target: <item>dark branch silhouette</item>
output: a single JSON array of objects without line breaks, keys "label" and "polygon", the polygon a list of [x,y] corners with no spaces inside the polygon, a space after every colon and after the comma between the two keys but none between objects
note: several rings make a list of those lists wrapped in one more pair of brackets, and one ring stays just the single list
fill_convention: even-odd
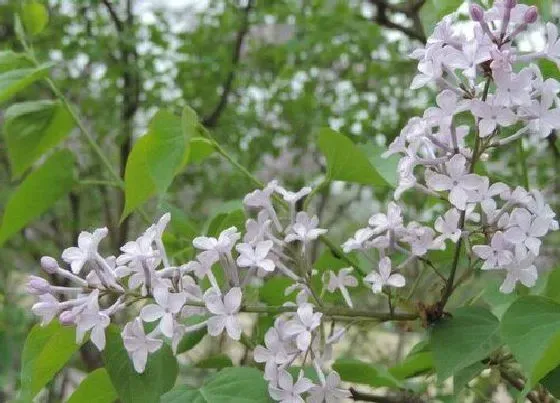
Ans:
[{"label": "dark branch silhouette", "polygon": [[[377,9],[377,14],[374,16],[373,21],[382,26],[399,31],[403,33],[410,38],[425,43],[427,39],[419,17],[419,12],[426,0],[420,0],[412,1],[408,4],[404,5],[400,4],[393,4],[389,3],[385,0],[369,0],[370,4],[375,5]],[[400,13],[405,15],[413,22],[413,27],[409,27],[393,22],[389,17],[388,13]]]},{"label": "dark branch silhouette", "polygon": [[233,83],[236,75],[236,71],[240,60],[243,43],[246,36],[249,30],[249,19],[254,0],[248,0],[247,6],[243,10],[243,15],[239,31],[237,32],[236,39],[231,61],[231,68],[223,85],[223,90],[217,105],[209,115],[203,119],[203,124],[207,127],[211,128],[216,126],[221,115],[224,111],[227,105],[229,96],[233,88]]}]

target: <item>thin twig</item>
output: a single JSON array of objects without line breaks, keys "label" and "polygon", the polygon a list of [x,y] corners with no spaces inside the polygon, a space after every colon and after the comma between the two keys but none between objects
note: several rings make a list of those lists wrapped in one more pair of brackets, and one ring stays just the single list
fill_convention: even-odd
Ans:
[{"label": "thin twig", "polygon": [[243,10],[243,14],[240,28],[237,34],[231,61],[231,68],[223,85],[222,93],[218,102],[218,103],[214,109],[207,117],[203,119],[203,124],[210,128],[215,127],[220,117],[227,105],[229,96],[233,88],[233,84],[241,55],[241,52],[244,40],[249,30],[250,13],[253,6],[254,0],[248,0],[247,6]]}]

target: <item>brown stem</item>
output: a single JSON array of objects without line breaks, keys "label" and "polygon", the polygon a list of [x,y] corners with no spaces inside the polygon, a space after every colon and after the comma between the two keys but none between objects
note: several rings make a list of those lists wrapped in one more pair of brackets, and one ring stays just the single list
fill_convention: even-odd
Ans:
[{"label": "brown stem", "polygon": [[404,403],[402,402],[411,403],[424,403],[423,399],[417,396],[412,395],[407,393],[397,397],[380,396],[367,393],[361,392],[353,388],[349,389],[352,399],[356,401],[372,402],[381,403]]},{"label": "brown stem", "polygon": [[242,21],[238,32],[237,33],[231,61],[231,68],[223,85],[222,93],[217,105],[209,115],[203,119],[203,124],[210,129],[216,126],[221,115],[224,111],[227,105],[229,96],[233,88],[233,83],[235,78],[238,65],[240,60],[243,43],[246,36],[249,30],[249,20],[251,9],[253,8],[254,0],[248,0],[247,6],[243,10]]}]

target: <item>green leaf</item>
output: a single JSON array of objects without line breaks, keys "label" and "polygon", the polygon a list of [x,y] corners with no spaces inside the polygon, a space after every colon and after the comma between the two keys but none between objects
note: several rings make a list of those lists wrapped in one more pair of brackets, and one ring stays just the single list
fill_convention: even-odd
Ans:
[{"label": "green leaf", "polygon": [[541,381],[542,385],[558,399],[560,396],[560,365],[546,375]]},{"label": "green leaf", "polygon": [[189,163],[196,164],[200,163],[211,155],[215,152],[215,148],[212,142],[206,138],[200,137],[193,137],[190,141],[189,159],[188,160]]},{"label": "green leaf", "polygon": [[538,382],[548,373],[560,364],[560,304],[547,298],[536,296],[526,296],[520,298],[512,304],[503,317],[501,327],[502,337],[528,376],[530,387]]},{"label": "green leaf", "polygon": [[137,141],[128,157],[125,172],[125,206],[121,216],[121,221],[125,219],[128,215],[146,201],[157,192],[164,193],[175,177],[189,160],[189,141],[180,118],[165,110],[160,110],[154,117],[150,123],[148,132]]},{"label": "green leaf", "polygon": [[269,397],[267,384],[263,377],[263,373],[253,368],[233,367],[224,369],[219,372],[206,381],[202,387],[196,389],[183,385],[178,386],[161,397],[161,403],[269,403],[273,401]]},{"label": "green leaf", "polygon": [[499,334],[499,320],[489,311],[480,307],[469,306],[457,309],[451,317],[442,320],[433,327],[430,337],[430,345],[433,352],[436,370],[439,380],[442,381],[474,363],[483,359],[500,346],[501,342]]},{"label": "green leaf", "polygon": [[22,354],[21,384],[23,401],[31,401],[46,384],[51,381],[70,359],[75,352],[79,349],[79,345],[75,342],[75,331],[73,327],[64,327],[57,321],[53,321],[47,326],[35,325],[27,337]]},{"label": "green leaf", "polygon": [[330,180],[337,180],[358,183],[368,185],[388,186],[387,182],[370,163],[367,157],[360,148],[351,141],[351,139],[337,132],[327,128],[320,131],[318,138],[318,147],[325,156],[327,161],[327,175]]},{"label": "green leaf", "polygon": [[21,17],[23,23],[25,27],[26,31],[29,35],[36,35],[42,32],[46,26],[48,22],[49,17],[47,9],[41,4],[35,1],[31,1],[23,4],[22,8]]},{"label": "green leaf", "polygon": [[245,211],[238,209],[240,210],[234,210],[230,212],[226,212],[217,214],[208,225],[208,230],[207,232],[208,236],[217,237],[220,233],[222,231],[233,226],[239,229],[243,229],[246,218]]},{"label": "green leaf", "polygon": [[560,269],[556,267],[556,269],[549,273],[544,294],[545,296],[554,300],[555,301],[560,303]]},{"label": "green leaf", "polygon": [[48,71],[52,65],[46,64],[33,68],[25,68],[7,71],[0,74],[0,102],[3,102],[9,99],[17,93],[25,88],[34,82],[47,76]]},{"label": "green leaf", "polygon": [[23,53],[17,53],[10,50],[0,51],[0,73],[3,73],[7,71],[24,68],[29,68],[34,66],[27,56]]},{"label": "green leaf", "polygon": [[230,357],[224,354],[217,354],[219,355],[214,355],[201,360],[194,365],[198,368],[209,369],[221,369],[234,366]]},{"label": "green leaf", "polygon": [[398,185],[398,171],[397,167],[400,159],[398,155],[393,155],[387,158],[382,157],[382,155],[386,150],[386,148],[378,146],[370,142],[359,147],[367,157],[370,163],[389,185],[394,188]]},{"label": "green leaf", "polygon": [[292,280],[286,277],[273,277],[265,281],[263,285],[259,290],[259,294],[261,301],[269,305],[274,306],[278,306],[282,305],[286,302],[294,300],[294,297],[289,295],[284,295],[285,289],[293,284]]},{"label": "green leaf", "polygon": [[138,139],[127,159],[125,170],[125,206],[121,216],[121,221],[137,208],[150,198],[156,192],[156,187],[149,173],[146,157],[148,151],[149,139],[147,135]]},{"label": "green leaf", "polygon": [[181,119],[169,111],[159,110],[150,123],[149,128],[146,153],[148,169],[149,174],[159,193],[164,193],[170,185],[182,162],[185,155],[188,142],[186,137],[182,129]]},{"label": "green leaf", "polygon": [[187,333],[182,339],[179,343],[177,349],[177,354],[181,354],[190,350],[196,346],[204,337],[207,333],[207,329],[205,326],[204,328],[191,332]]},{"label": "green leaf", "polygon": [[54,203],[71,190],[74,183],[74,157],[70,151],[64,150],[54,154],[38,168],[27,176],[23,182],[19,185],[9,199],[6,205],[0,230],[0,245],[13,235],[50,208]]},{"label": "green leaf", "polygon": [[333,365],[333,369],[338,372],[343,381],[364,384],[374,387],[380,387],[399,388],[402,386],[399,380],[395,378],[385,369],[374,365],[374,364],[352,359],[338,359]]},{"label": "green leaf", "polygon": [[453,381],[454,389],[454,393],[457,394],[473,379],[479,375],[481,371],[487,367],[481,361],[477,361],[469,366],[458,371],[454,374]]},{"label": "green leaf", "polygon": [[178,371],[177,362],[169,346],[165,344],[155,353],[149,355],[147,364],[144,373],[138,374],[134,369],[133,364],[126,351],[118,328],[112,325],[106,330],[107,344],[103,357],[107,371],[122,403],[147,403],[158,402],[161,395],[171,389],[175,382]]},{"label": "green leaf", "polygon": [[59,101],[42,100],[19,103],[11,106],[7,109],[5,115],[4,134],[6,138],[8,153],[12,169],[12,177],[18,178],[42,155],[57,144],[69,134],[74,125],[72,117]]},{"label": "green leaf", "polygon": [[418,352],[412,352],[401,362],[388,370],[396,379],[402,380],[422,375],[433,370],[434,366],[433,354],[429,351],[422,351]]},{"label": "green leaf", "polygon": [[117,393],[113,385],[105,368],[99,368],[88,374],[86,378],[81,382],[66,403],[113,403],[118,397]]}]

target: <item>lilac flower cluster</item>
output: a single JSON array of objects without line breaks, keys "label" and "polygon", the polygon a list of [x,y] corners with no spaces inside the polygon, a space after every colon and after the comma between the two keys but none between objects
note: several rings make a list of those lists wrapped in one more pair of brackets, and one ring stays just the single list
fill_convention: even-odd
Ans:
[{"label": "lilac flower cluster", "polygon": [[[274,324],[265,334],[264,343],[254,349],[254,361],[263,364],[271,398],[281,402],[336,402],[350,396],[350,392],[340,387],[340,376],[329,368],[334,345],[341,340],[347,328],[334,323],[326,333],[324,317],[344,315],[357,316],[350,291],[361,284],[353,266],[319,273],[312,267],[313,244],[326,234],[317,217],[299,208],[312,191],[308,186],[292,193],[273,181],[245,196],[244,204],[250,215],[243,232],[234,227],[225,229],[215,237],[203,236],[193,239],[196,257],[183,265],[169,259],[162,237],[171,218],[168,213],[136,239],[121,246],[119,256],[102,257],[98,246],[108,233],[106,228],[80,233],[77,246],[63,250],[62,260],[70,266],[66,270],[53,257],[42,257],[41,266],[48,274],[65,279],[65,286],[57,286],[40,277],[31,276],[27,288],[40,299],[31,309],[46,325],[57,316],[61,323],[76,326],[77,343],[89,332],[91,341],[102,351],[105,346],[105,331],[114,315],[135,303],[143,304],[122,330],[122,340],[137,372],[144,372],[148,357],[169,341],[174,351],[185,334],[205,327],[211,336],[225,334],[235,341],[244,339],[240,314],[266,312],[276,314]],[[559,83],[552,79],[543,80],[538,67],[532,64],[517,71],[518,64],[546,57],[560,64],[560,47],[556,27],[547,25],[548,43],[544,51],[521,55],[514,46],[517,36],[538,19],[536,9],[505,0],[486,11],[472,4],[472,38],[458,30],[451,16],[443,19],[424,48],[413,53],[420,63],[413,87],[434,84],[443,89],[436,98],[437,107],[428,108],[422,117],[412,118],[385,154],[402,154],[398,167],[399,181],[395,199],[410,188],[448,202],[448,210],[434,221],[433,228],[414,221],[407,222],[397,201],[389,202],[386,213],[377,213],[342,246],[343,252],[377,250],[377,269],[360,278],[376,295],[388,287],[403,288],[407,281],[399,271],[406,265],[425,256],[431,250],[445,249],[448,244],[466,244],[468,253],[480,260],[482,270],[504,270],[507,276],[500,290],[511,293],[517,282],[533,287],[538,274],[533,262],[539,254],[542,237],[559,226],[554,213],[538,191],[509,186],[475,173],[475,165],[489,149],[505,146],[525,135],[543,137],[560,126]],[[296,300],[270,310],[263,304],[251,306],[243,299],[248,286],[261,286],[268,278],[280,276],[292,280],[285,295],[297,292]],[[288,371],[293,364],[313,366],[319,382],[313,382],[301,372],[295,377]],[[322,298],[325,293],[339,293],[348,307],[327,307]],[[470,126],[458,125],[458,115],[471,116],[474,122],[473,147],[468,146]],[[321,275],[322,289],[320,293],[311,284]],[[395,267],[393,254],[404,255],[405,259]],[[513,134],[504,136],[507,127],[518,130]]]},{"label": "lilac flower cluster", "polygon": [[[560,83],[552,77],[544,80],[536,61],[546,58],[560,65],[560,44],[556,25],[546,24],[547,42],[542,52],[522,53],[517,48],[518,37],[539,18],[536,7],[519,4],[514,0],[498,0],[487,11],[475,4],[470,5],[471,21],[458,23],[450,16],[445,17],[436,27],[424,48],[416,50],[411,56],[419,60],[418,71],[411,88],[418,88],[430,84],[442,89],[436,98],[436,106],[428,108],[421,117],[413,117],[389,147],[386,155],[399,154],[397,199],[407,190],[412,189],[449,201],[450,207],[435,223],[433,229],[413,223],[404,229],[396,218],[390,236],[379,237],[374,224],[356,234],[356,239],[346,244],[346,249],[374,247],[382,250],[400,248],[400,243],[408,243],[412,254],[422,257],[428,250],[445,248],[445,240],[455,243],[465,241],[474,255],[484,261],[482,270],[497,269],[506,271],[506,278],[501,288],[501,292],[510,293],[518,281],[530,287],[536,283],[537,271],[533,263],[539,252],[542,238],[550,231],[559,229],[555,214],[544,201],[541,192],[491,181],[488,177],[476,173],[475,164],[494,149],[507,146],[514,141],[522,141],[524,136],[537,140],[549,136],[554,129],[560,128]],[[473,121],[473,126],[459,124],[469,119]],[[395,206],[390,206],[388,215],[395,214]]]}]

